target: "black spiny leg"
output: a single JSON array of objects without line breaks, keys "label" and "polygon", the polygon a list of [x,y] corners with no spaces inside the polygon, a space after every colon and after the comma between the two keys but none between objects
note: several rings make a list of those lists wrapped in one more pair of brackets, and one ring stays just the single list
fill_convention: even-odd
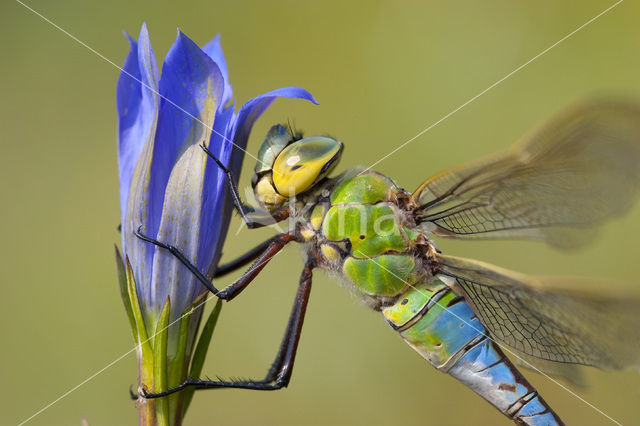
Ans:
[{"label": "black spiny leg", "polygon": [[197,389],[234,388],[257,390],[277,390],[287,386],[291,378],[296,354],[310,293],[312,281],[312,270],[314,266],[312,262],[307,262],[301,275],[299,286],[282,343],[275,359],[265,378],[260,380],[216,381],[190,379],[176,387],[160,393],[146,393],[143,389],[143,397],[148,398],[156,398],[166,396],[192,386]]},{"label": "black spiny leg", "polygon": [[[172,254],[210,291],[219,298],[228,301],[232,299],[243,291],[261,271],[272,258],[288,243],[294,240],[295,237],[291,234],[286,233],[278,235],[260,245],[245,255],[247,257],[242,256],[229,264],[227,272],[245,264],[254,258],[257,259],[242,276],[232,284],[222,290],[218,290],[209,279],[174,246],[160,242],[143,234],[140,227],[135,231],[135,235],[142,240],[168,250]],[[260,253],[255,250],[266,244],[266,248]]]},{"label": "black spiny leg", "polygon": [[227,180],[235,206],[248,228],[253,229],[270,225],[281,221],[285,219],[289,216],[289,210],[287,209],[279,210],[269,215],[259,218],[253,218],[249,217],[249,213],[255,213],[256,209],[243,203],[237,187],[237,183],[233,174],[204,144],[199,145],[209,157],[213,159],[220,169],[225,173]]}]

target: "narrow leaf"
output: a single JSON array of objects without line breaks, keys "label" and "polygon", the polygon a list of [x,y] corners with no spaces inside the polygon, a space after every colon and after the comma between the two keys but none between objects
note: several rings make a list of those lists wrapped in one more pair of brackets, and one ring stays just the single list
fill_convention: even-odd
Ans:
[{"label": "narrow leaf", "polygon": [[[209,316],[200,335],[191,363],[191,367],[188,378],[199,378],[202,372],[206,356],[217,322],[222,306],[222,300],[219,298],[216,304]],[[183,415],[186,413],[194,394],[195,390],[192,386],[185,390],[185,400],[184,404]]]},{"label": "narrow leaf", "polygon": [[[170,308],[170,299],[168,297],[157,322],[154,340],[154,366],[153,370],[154,378],[154,392],[158,393],[167,390],[167,353],[168,331]],[[169,410],[169,402],[167,397],[164,397],[156,399],[156,416],[158,421],[158,425],[163,426],[168,426],[170,423]]]}]

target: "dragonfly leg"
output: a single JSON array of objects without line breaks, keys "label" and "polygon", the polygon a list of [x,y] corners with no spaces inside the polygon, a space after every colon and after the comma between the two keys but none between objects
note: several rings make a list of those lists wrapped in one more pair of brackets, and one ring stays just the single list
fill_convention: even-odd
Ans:
[{"label": "dragonfly leg", "polygon": [[[228,301],[242,292],[251,282],[274,256],[288,243],[294,240],[295,237],[291,234],[286,233],[278,235],[267,241],[249,252],[246,258],[242,257],[233,261],[229,264],[223,266],[228,269],[222,271],[226,273],[243,265],[255,258],[256,260],[242,276],[232,284],[219,291],[208,278],[192,263],[188,259],[185,255],[181,253],[177,247],[164,243],[143,234],[140,227],[134,232],[137,237],[145,241],[167,250],[172,254],[210,291],[219,298]],[[266,248],[260,253],[257,249],[266,244]]]},{"label": "dragonfly leg", "polygon": [[214,160],[214,161],[225,174],[235,206],[248,228],[253,229],[270,225],[281,221],[285,219],[289,216],[289,210],[285,209],[277,211],[272,214],[268,214],[264,217],[259,218],[255,217],[250,217],[249,214],[256,213],[256,209],[243,203],[237,185],[236,180],[231,170],[227,167],[202,143],[200,146],[207,155]]},{"label": "dragonfly leg", "polygon": [[227,263],[217,266],[213,276],[214,278],[218,278],[236,270],[254,260],[264,252],[272,243],[280,238],[280,234],[272,237],[261,243],[247,252],[232,260]]},{"label": "dragonfly leg", "polygon": [[176,387],[160,393],[146,393],[143,389],[143,397],[148,398],[158,398],[192,387],[197,389],[234,388],[257,390],[278,390],[288,385],[292,374],[295,358],[312,285],[312,270],[314,266],[312,262],[307,262],[301,275],[299,286],[283,339],[275,359],[264,379],[260,380],[249,380],[217,381],[193,379],[189,379]]},{"label": "dragonfly leg", "polygon": [[229,301],[242,292],[254,279],[274,256],[284,248],[284,246],[290,242],[295,240],[295,236],[293,234],[286,233],[275,236],[265,250],[258,256],[254,262],[239,279],[219,292],[216,296],[224,300]]}]

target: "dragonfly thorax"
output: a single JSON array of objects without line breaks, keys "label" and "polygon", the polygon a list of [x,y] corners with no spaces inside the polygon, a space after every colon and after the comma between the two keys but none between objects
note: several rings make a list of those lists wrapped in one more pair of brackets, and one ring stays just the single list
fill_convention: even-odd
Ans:
[{"label": "dragonfly thorax", "polygon": [[424,279],[432,274],[428,254],[433,248],[433,244],[414,222],[412,210],[404,205],[405,191],[397,186],[391,179],[376,172],[369,171],[358,175],[348,172],[327,183],[330,188],[327,196],[319,199],[307,213],[304,221],[300,222],[302,236],[308,243],[308,256],[314,259],[318,267],[338,273],[376,310],[393,301],[409,286]]},{"label": "dragonfly thorax", "polygon": [[288,199],[298,196],[312,189],[328,175],[338,163],[343,147],[342,143],[332,138],[320,136],[302,138],[298,135],[294,135],[282,125],[276,125],[271,128],[261,146],[252,182],[254,193],[259,202],[270,211],[274,211],[283,206]]}]

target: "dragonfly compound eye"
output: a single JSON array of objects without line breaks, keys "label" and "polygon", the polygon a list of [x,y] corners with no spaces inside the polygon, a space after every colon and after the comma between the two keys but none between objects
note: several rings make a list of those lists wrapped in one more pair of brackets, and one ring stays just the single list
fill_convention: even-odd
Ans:
[{"label": "dragonfly compound eye", "polygon": [[282,151],[285,147],[294,141],[294,138],[290,132],[282,125],[279,124],[272,127],[267,134],[258,152],[257,161],[255,168],[255,173],[258,174],[262,172],[270,171],[276,158]]},{"label": "dragonfly compound eye", "polygon": [[278,193],[289,197],[304,192],[330,173],[337,163],[342,152],[343,144],[336,140],[328,137],[315,136],[302,139],[287,146],[277,157],[273,165],[273,183]]}]

